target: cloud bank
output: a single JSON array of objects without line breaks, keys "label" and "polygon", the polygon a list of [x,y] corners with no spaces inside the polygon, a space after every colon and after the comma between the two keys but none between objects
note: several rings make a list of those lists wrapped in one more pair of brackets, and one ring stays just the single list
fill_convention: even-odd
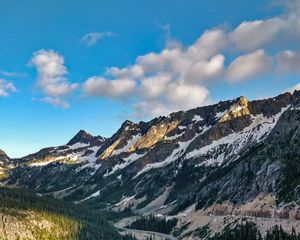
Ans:
[{"label": "cloud bank", "polygon": [[[134,63],[123,68],[115,66],[108,67],[104,76],[92,76],[83,83],[83,91],[87,96],[102,97],[120,100],[135,97],[137,100],[133,107],[135,117],[142,117],[163,115],[174,111],[197,107],[211,102],[208,83],[212,81],[222,81],[234,84],[252,79],[259,76],[273,72],[278,72],[282,73],[294,71],[300,72],[300,54],[296,51],[278,47],[276,52],[269,51],[270,47],[277,46],[284,41],[285,45],[300,37],[300,5],[298,0],[290,0],[285,3],[285,12],[279,16],[266,19],[260,19],[242,22],[235,28],[231,30],[221,28],[207,29],[192,45],[184,47],[180,44],[168,44],[158,53],[152,52],[137,57]],[[232,55],[233,59],[227,63],[224,56]],[[170,34],[168,34],[168,41],[170,41]]]}]

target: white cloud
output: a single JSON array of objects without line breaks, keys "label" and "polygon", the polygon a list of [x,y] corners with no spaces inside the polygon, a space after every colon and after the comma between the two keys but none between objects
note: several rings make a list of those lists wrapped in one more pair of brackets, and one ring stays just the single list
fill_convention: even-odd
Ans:
[{"label": "white cloud", "polygon": [[[106,74],[110,77],[101,76],[97,77],[92,77],[86,80],[83,86],[85,94],[91,96],[101,96],[119,99],[133,96],[139,99],[139,103],[134,106],[134,109],[140,111],[143,106],[151,105],[151,110],[144,112],[150,115],[159,113],[164,114],[172,111],[181,110],[202,105],[208,102],[209,98],[209,92],[206,87],[201,85],[204,82],[217,77],[223,73],[224,69],[224,56],[217,53],[226,47],[227,42],[226,35],[222,29],[215,29],[206,32],[193,44],[187,48],[182,47],[180,44],[165,48],[159,53],[151,53],[137,57],[135,63],[124,68],[110,67],[106,70]],[[135,115],[145,115],[143,113]]]},{"label": "white cloud", "polygon": [[113,98],[120,98],[125,97],[133,91],[135,87],[135,81],[125,78],[121,79],[109,80],[102,77],[91,77],[84,83],[83,88],[85,93],[90,96],[103,96]]},{"label": "white cloud", "polygon": [[137,78],[142,77],[144,73],[142,67],[138,65],[134,65],[131,67],[125,68],[111,67],[106,69],[106,74],[109,75],[110,75],[116,78],[126,78],[130,77]]},{"label": "white cloud", "polygon": [[91,32],[86,34],[81,38],[81,42],[85,44],[88,47],[90,47],[96,44],[97,42],[105,37],[110,37],[115,35],[111,32]]},{"label": "white cloud", "polygon": [[203,80],[214,79],[218,77],[223,73],[224,69],[224,62],[225,58],[223,55],[219,54],[212,57],[210,60],[206,61],[198,61],[189,68],[185,74],[185,79],[189,82],[195,82]]},{"label": "white cloud", "polygon": [[195,86],[182,84],[183,83],[172,83],[166,87],[163,95],[160,95],[160,97],[151,99],[151,100],[147,99],[134,104],[134,116],[138,118],[153,117],[159,116],[166,115],[173,111],[184,110],[197,107],[206,104],[210,103],[209,95],[209,91],[204,87]]},{"label": "white cloud", "polygon": [[14,92],[18,91],[17,90],[14,84],[13,83],[8,81],[4,79],[0,79],[0,97],[5,97],[9,96],[9,93]]},{"label": "white cloud", "polygon": [[179,110],[183,110],[191,108],[194,108],[209,103],[209,92],[205,87],[197,85],[189,85],[181,83],[177,83],[175,82],[170,85],[166,92],[166,98],[167,106],[169,106],[171,111]]},{"label": "white cloud", "polygon": [[45,97],[40,100],[43,102],[48,103],[54,106],[59,107],[65,109],[69,108],[69,103],[66,101],[60,98],[54,97]]},{"label": "white cloud", "polygon": [[152,74],[158,71],[165,72],[170,72],[173,74],[179,74],[183,71],[184,71],[188,64],[183,56],[183,50],[180,48],[167,49],[163,49],[160,53],[152,53],[154,52],[141,56],[139,56],[136,60],[136,65],[133,66],[138,66],[142,69],[144,74]]},{"label": "white cloud", "polygon": [[241,56],[235,59],[229,66],[227,70],[227,80],[230,82],[237,82],[245,80],[267,72],[272,68],[272,61],[270,57],[268,57],[264,51],[265,50],[261,50],[261,49],[246,55]]},{"label": "white cloud", "polygon": [[228,46],[228,38],[224,30],[220,29],[216,29],[212,30],[208,30],[204,32],[196,42],[187,49],[187,55],[189,59],[195,60],[208,59],[212,57]]},{"label": "white cloud", "polygon": [[[38,76],[37,75],[37,80],[36,84],[37,88],[41,89],[45,96],[56,99],[65,97],[77,88],[79,84],[73,84],[69,83],[66,77],[67,72],[68,73],[67,69],[64,64],[64,58],[53,50],[39,50],[33,54],[30,64],[36,68]],[[51,101],[47,101],[45,102],[51,103]]]},{"label": "white cloud", "polygon": [[162,103],[159,101],[142,101],[137,103],[133,106],[134,108],[134,117],[139,118],[141,118],[154,117],[167,115],[170,111],[166,109],[166,106]]},{"label": "white cloud", "polygon": [[241,23],[231,34],[230,32],[230,38],[236,48],[240,50],[245,50],[249,51],[254,50],[263,46],[264,46],[274,40],[283,29],[286,28],[286,21],[280,18],[270,18],[272,19],[264,20],[246,21]]},{"label": "white cloud", "polygon": [[164,94],[168,85],[172,79],[172,78],[170,75],[166,74],[162,74],[157,76],[147,77],[142,79],[140,89],[141,87],[141,96],[142,96],[149,99],[154,99]]},{"label": "white cloud", "polygon": [[295,52],[288,50],[287,50],[279,53],[276,58],[276,63],[277,69],[281,72],[300,72],[300,53]]},{"label": "white cloud", "polygon": [[235,49],[239,50],[248,51],[252,51],[258,49],[258,48],[274,46],[278,45],[285,46],[290,43],[298,44],[300,37],[300,0],[279,0],[279,5],[283,6],[285,9],[283,13],[276,17],[271,18],[267,19],[260,19],[252,21],[244,21],[235,29],[229,34],[229,38],[233,45]]},{"label": "white cloud", "polygon": [[286,10],[286,14],[285,18],[287,22],[288,32],[291,36],[289,36],[295,39],[293,40],[299,41],[300,37],[300,1],[298,0],[289,0],[287,1],[283,1],[283,5],[285,6]]}]

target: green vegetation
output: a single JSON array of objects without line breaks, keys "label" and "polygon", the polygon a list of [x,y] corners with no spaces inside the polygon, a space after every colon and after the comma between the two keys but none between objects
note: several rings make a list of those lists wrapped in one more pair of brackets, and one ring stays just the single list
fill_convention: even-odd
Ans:
[{"label": "green vegetation", "polygon": [[277,226],[277,225],[268,231],[265,237],[262,237],[261,233],[258,230],[255,224],[251,222],[245,222],[247,223],[237,225],[233,228],[226,226],[224,230],[220,233],[215,234],[213,237],[208,238],[208,240],[300,240],[300,235],[295,233],[295,230],[293,229],[292,233],[288,233],[284,231],[281,227]]},{"label": "green vegetation", "polygon": [[200,237],[201,239],[206,237],[209,236],[209,235],[211,231],[208,224],[204,226],[196,229],[195,230],[193,233],[193,236],[196,237]]},{"label": "green vegetation", "polygon": [[135,216],[135,214],[130,206],[124,209],[125,210],[119,211],[108,211],[110,212],[106,211],[104,212],[105,216],[106,219],[112,221],[112,222],[116,222],[124,218]]},{"label": "green vegetation", "polygon": [[235,228],[230,228],[230,226],[226,226],[224,230],[220,233],[215,234],[213,237],[209,238],[209,240],[262,240],[262,237],[255,224],[250,222],[246,222],[245,224],[241,224],[234,227]]},{"label": "green vegetation", "polygon": [[279,227],[276,225],[272,230],[268,231],[266,237],[265,236],[264,240],[298,240],[300,239],[300,235],[299,234],[297,235],[294,228],[293,230],[292,228],[292,233],[290,234],[284,231],[283,230],[281,226]]},{"label": "green vegetation", "polygon": [[[90,240],[88,239],[97,240],[116,240],[131,239],[133,238],[123,237],[117,233],[115,229],[107,222],[100,212],[90,208],[84,205],[71,203],[53,199],[49,197],[38,197],[33,193],[26,190],[18,189],[11,189],[0,187],[0,213],[7,216],[17,219],[28,229],[36,239],[55,240],[53,239],[78,240]],[[46,227],[40,226],[43,221],[47,225]],[[32,222],[36,223],[35,226]]]},{"label": "green vegetation", "polygon": [[178,228],[174,228],[173,232],[172,233],[173,235],[177,237],[181,235],[185,230],[187,230],[190,224],[191,223],[187,223],[183,225]]},{"label": "green vegetation", "polygon": [[143,230],[158,232],[166,234],[170,234],[170,233],[177,223],[177,219],[173,218],[175,219],[166,220],[165,218],[159,218],[152,215],[148,216],[139,218],[128,226],[127,227],[127,228]]},{"label": "green vegetation", "polygon": [[285,153],[282,159],[284,165],[283,172],[283,179],[280,184],[279,201],[283,201],[287,202],[296,201],[299,205],[300,183],[300,155],[298,152],[294,151],[290,151],[290,152]]}]

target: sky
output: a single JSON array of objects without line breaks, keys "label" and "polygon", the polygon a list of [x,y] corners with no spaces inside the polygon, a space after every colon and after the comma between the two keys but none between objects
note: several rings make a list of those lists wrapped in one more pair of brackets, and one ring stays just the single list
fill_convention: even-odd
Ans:
[{"label": "sky", "polygon": [[175,111],[188,109],[238,97],[242,95],[250,99],[270,97],[299,88],[300,60],[300,0],[184,0],[54,0],[50,1],[36,0],[19,1],[15,0],[0,0],[0,147],[11,157],[20,157],[46,147],[64,144],[82,128],[94,135],[111,136],[127,118],[133,121],[146,120]]}]

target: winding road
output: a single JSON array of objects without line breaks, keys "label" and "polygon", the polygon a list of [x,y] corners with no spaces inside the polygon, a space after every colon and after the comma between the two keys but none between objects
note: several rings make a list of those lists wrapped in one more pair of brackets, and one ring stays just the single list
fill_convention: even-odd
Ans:
[{"label": "winding road", "polygon": [[170,235],[164,234],[157,232],[149,231],[134,229],[125,228],[119,227],[115,227],[119,230],[126,234],[130,234],[134,235],[138,234],[142,235],[153,236],[156,238],[154,239],[171,240],[179,240],[175,237]]}]

